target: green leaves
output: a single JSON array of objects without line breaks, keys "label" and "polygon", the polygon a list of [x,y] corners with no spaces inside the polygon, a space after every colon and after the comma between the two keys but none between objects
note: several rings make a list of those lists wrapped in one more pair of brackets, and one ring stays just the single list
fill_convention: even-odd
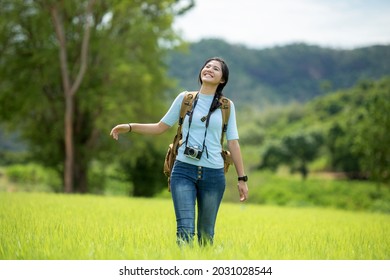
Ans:
[{"label": "green leaves", "polygon": [[359,152],[363,155],[361,162],[363,169],[368,171],[371,177],[379,182],[390,184],[390,110],[390,78],[372,84],[367,98],[367,102],[360,121],[356,128],[355,150]]},{"label": "green leaves", "polygon": [[322,135],[318,133],[306,133],[301,133],[293,134],[283,137],[279,144],[273,144],[268,147],[263,154],[261,168],[269,168],[274,171],[276,170],[278,166],[284,164],[290,167],[291,172],[299,172],[305,180],[309,171],[307,165],[316,158],[320,150],[322,139]]},{"label": "green leaves", "polygon": [[[96,1],[90,15],[86,11],[89,1],[66,0],[12,1],[1,0],[0,21],[0,75],[2,80],[0,84],[0,121],[9,123],[17,131],[21,131],[23,137],[29,144],[31,153],[34,159],[61,172],[64,167],[64,114],[66,106],[65,100],[64,71],[68,72],[70,86],[75,83],[85,60],[82,54],[87,49],[86,63],[87,69],[75,94],[72,127],[74,134],[72,141],[75,147],[75,173],[76,190],[87,190],[88,165],[93,160],[107,159],[108,155],[118,152],[114,146],[120,146],[125,152],[120,155],[129,158],[130,153],[125,144],[111,141],[108,134],[113,125],[117,123],[133,121],[146,122],[159,120],[166,108],[160,105],[165,103],[165,91],[171,87],[171,82],[166,80],[166,67],[163,62],[166,45],[162,46],[159,42],[175,40],[176,36],[171,27],[174,14],[174,7],[179,2],[172,0],[123,1],[111,0]],[[86,22],[92,23],[88,48],[82,48]],[[61,43],[66,54],[60,65],[59,50]],[[63,31],[64,37],[60,42],[57,30],[59,22]],[[143,147],[142,140],[135,138],[135,147]],[[140,149],[131,156],[141,157],[144,150]]]}]

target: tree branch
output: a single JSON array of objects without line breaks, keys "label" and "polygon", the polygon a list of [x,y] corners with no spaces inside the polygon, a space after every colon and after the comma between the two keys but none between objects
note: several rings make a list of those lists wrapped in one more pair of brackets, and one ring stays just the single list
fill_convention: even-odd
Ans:
[{"label": "tree branch", "polygon": [[88,3],[86,11],[86,20],[84,33],[82,42],[81,51],[81,57],[80,68],[75,80],[75,81],[72,86],[71,90],[71,94],[74,96],[81,84],[83,78],[87,69],[88,59],[88,52],[90,37],[91,21],[90,17],[92,12],[92,8],[95,2],[95,0],[90,0]]},{"label": "tree branch", "polygon": [[58,12],[58,7],[54,5],[50,7],[50,14],[51,14],[55,30],[59,42],[60,56],[60,64],[62,79],[64,90],[65,96],[70,90],[70,83],[71,85],[68,69],[67,55],[66,46],[66,40],[64,28],[63,23]]}]

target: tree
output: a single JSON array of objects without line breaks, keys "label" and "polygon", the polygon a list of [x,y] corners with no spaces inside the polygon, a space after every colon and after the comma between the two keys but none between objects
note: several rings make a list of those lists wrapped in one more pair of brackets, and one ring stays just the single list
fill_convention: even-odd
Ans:
[{"label": "tree", "polygon": [[259,165],[259,169],[269,169],[274,172],[276,171],[279,166],[279,165],[284,164],[287,160],[286,155],[287,157],[287,152],[285,151],[283,146],[279,143],[272,143],[267,146],[262,155],[261,160],[261,164]]},{"label": "tree", "polygon": [[365,171],[366,170],[371,178],[381,183],[390,184],[390,97],[390,78],[386,78],[379,81],[366,84],[361,86],[363,90],[367,90],[366,94],[368,95],[360,121],[357,125],[355,143],[353,150],[361,154],[360,163]]},{"label": "tree", "polygon": [[84,26],[84,31],[81,35],[81,48],[79,56],[80,62],[76,64],[76,76],[72,79],[68,62],[67,38],[65,32],[64,20],[60,10],[64,10],[64,7],[59,3],[42,4],[42,8],[49,10],[54,27],[57,40],[59,44],[59,57],[61,72],[62,84],[65,101],[64,131],[65,139],[65,153],[64,176],[64,186],[65,192],[71,192],[74,184],[74,152],[74,129],[73,124],[75,100],[75,95],[79,88],[84,77],[87,67],[87,58],[90,38],[90,34],[92,15],[92,10],[96,0],[89,0],[86,4],[86,8],[84,13],[80,15]]},{"label": "tree", "polygon": [[278,145],[270,145],[263,155],[260,168],[268,168],[274,171],[280,165],[285,164],[290,167],[291,172],[295,172],[297,171],[301,174],[303,179],[306,179],[309,171],[307,166],[309,162],[315,159],[318,154],[322,142],[322,138],[321,134],[314,132],[305,134],[301,133],[288,135],[284,137]]},{"label": "tree", "polygon": [[110,127],[121,119],[125,121],[138,114],[143,116],[146,121],[161,113],[162,94],[155,96],[154,92],[162,92],[171,86],[165,78],[166,68],[163,62],[165,50],[180,39],[172,31],[171,26],[174,15],[182,13],[193,5],[193,1],[168,0],[164,1],[152,0],[136,1],[96,0],[75,1],[45,0],[28,1],[16,0],[0,0],[0,37],[0,72],[2,79],[0,87],[0,101],[1,105],[0,120],[9,124],[13,130],[21,131],[21,136],[29,142],[32,155],[36,160],[57,170],[64,177],[65,192],[87,192],[88,166],[92,159],[106,157],[111,146],[106,136]]},{"label": "tree", "polygon": [[309,162],[313,161],[317,156],[321,146],[322,142],[322,136],[318,133],[311,133],[307,134],[301,134],[289,135],[282,139],[282,144],[287,152],[286,159],[286,163],[289,164],[292,171],[297,171],[301,174],[303,179],[306,179],[307,175],[309,171],[307,166]]},{"label": "tree", "polygon": [[[360,160],[362,154],[353,149],[354,144],[355,140],[355,132],[350,129],[345,128],[344,126],[348,127],[347,125],[343,125],[338,123],[334,123],[327,133],[325,144],[329,151],[330,165],[333,171],[340,171],[344,172],[349,179],[361,179],[365,178],[365,174],[362,171]],[[349,127],[353,127],[351,119],[348,123]]]}]

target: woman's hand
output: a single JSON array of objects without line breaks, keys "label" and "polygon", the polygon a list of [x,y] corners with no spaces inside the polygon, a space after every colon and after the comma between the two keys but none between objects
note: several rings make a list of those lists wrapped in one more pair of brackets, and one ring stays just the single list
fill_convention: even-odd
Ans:
[{"label": "woman's hand", "polygon": [[240,197],[240,201],[242,202],[248,199],[248,187],[246,182],[240,180],[239,182],[238,180],[238,185],[237,185]]},{"label": "woman's hand", "polygon": [[116,140],[118,140],[119,134],[120,133],[126,133],[131,131],[131,125],[129,124],[120,124],[116,126],[111,130],[110,135]]}]

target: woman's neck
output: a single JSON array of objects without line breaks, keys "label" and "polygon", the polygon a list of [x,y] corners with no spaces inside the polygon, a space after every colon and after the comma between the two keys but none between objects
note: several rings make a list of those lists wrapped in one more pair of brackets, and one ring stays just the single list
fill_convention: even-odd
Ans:
[{"label": "woman's neck", "polygon": [[206,95],[214,95],[216,92],[217,86],[213,85],[208,85],[204,83],[203,83],[200,88],[199,92]]}]

